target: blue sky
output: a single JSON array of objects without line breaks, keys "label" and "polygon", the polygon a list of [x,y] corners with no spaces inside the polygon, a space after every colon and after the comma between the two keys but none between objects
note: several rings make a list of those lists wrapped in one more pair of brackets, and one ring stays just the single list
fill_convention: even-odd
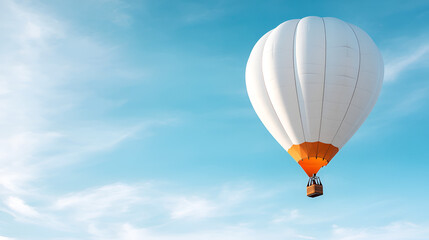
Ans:
[{"label": "blue sky", "polygon": [[[201,240],[324,239],[328,240],[411,239],[428,239],[429,232],[426,175],[429,169],[427,145],[429,132],[429,29],[429,5],[427,1],[308,1],[123,1],[119,0],[35,1],[0,0],[0,124],[0,240],[83,240]],[[254,44],[265,33],[284,21],[309,15],[336,17],[359,26],[372,37],[382,52],[385,63],[385,79],[381,95],[371,115],[352,139],[319,174],[324,184],[325,196],[314,199],[305,196],[306,174],[269,134],[255,114],[246,93],[244,75],[246,61]]]}]

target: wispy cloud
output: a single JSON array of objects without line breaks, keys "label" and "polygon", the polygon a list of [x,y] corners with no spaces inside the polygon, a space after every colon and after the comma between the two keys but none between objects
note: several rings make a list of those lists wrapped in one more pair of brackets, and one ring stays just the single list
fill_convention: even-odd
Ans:
[{"label": "wispy cloud", "polygon": [[193,194],[177,193],[170,187],[152,183],[131,184],[116,183],[78,192],[70,193],[55,200],[52,208],[49,208],[51,212],[62,212],[76,221],[91,221],[98,218],[106,216],[117,216],[121,214],[131,214],[136,209],[145,212],[146,217],[153,217],[153,215],[161,215],[165,217],[167,221],[174,220],[182,220],[209,219],[215,217],[220,217],[234,214],[231,210],[237,205],[249,200],[249,194],[250,192],[248,184],[244,188],[239,185],[226,185],[218,189],[214,189],[211,194],[203,193],[199,195]]},{"label": "wispy cloud", "polygon": [[181,197],[174,199],[174,203],[171,208],[171,215],[170,213],[172,219],[177,219],[190,217],[191,218],[202,218],[206,217],[211,216],[216,213],[216,205],[206,199],[194,196],[192,197]]},{"label": "wispy cloud", "polygon": [[15,197],[10,197],[5,201],[5,205],[11,209],[14,212],[25,217],[36,218],[40,217],[40,215],[38,211],[37,211],[32,207],[26,204],[22,199]]},{"label": "wispy cloud", "polygon": [[[134,195],[136,189],[118,184],[79,192],[63,196],[57,199],[40,183],[72,164],[76,164],[89,159],[96,153],[112,150],[125,141],[141,135],[148,129],[171,124],[174,119],[168,118],[123,119],[118,120],[100,119],[97,114],[120,106],[127,99],[111,100],[98,94],[97,89],[89,90],[88,85],[101,81],[106,86],[105,76],[117,76],[119,83],[123,78],[121,71],[134,75],[130,69],[115,68],[110,70],[109,66],[114,60],[114,48],[91,37],[75,32],[72,26],[54,17],[28,8],[22,3],[7,0],[0,2],[0,30],[6,34],[0,34],[0,112],[0,124],[2,128],[0,136],[0,211],[9,215],[17,222],[41,226],[58,231],[68,231],[76,226],[83,226],[78,222],[89,221],[110,214],[116,215],[127,210],[127,206],[139,200],[140,195]],[[103,74],[95,76],[96,70]],[[38,201],[37,205],[28,204]],[[48,198],[50,203],[44,205]]]},{"label": "wispy cloud", "polygon": [[388,62],[387,63],[385,69],[385,81],[388,81],[387,82],[396,80],[400,75],[400,74],[404,72],[413,66],[413,64],[417,63],[418,62],[424,58],[428,57],[429,49],[429,45],[425,44],[402,56],[397,57]]},{"label": "wispy cloud", "polygon": [[[229,236],[233,239],[240,236],[252,239],[262,239],[253,235],[259,233],[251,229],[247,224],[235,223],[231,226],[227,224],[220,230],[211,228],[194,232],[194,225],[201,221],[206,222],[214,218],[225,218],[239,214],[243,214],[243,210],[247,204],[259,198],[250,184],[229,184],[216,188],[211,188],[206,191],[199,193],[183,191],[170,184],[150,183],[130,184],[116,183],[88,189],[67,194],[59,197],[51,195],[45,196],[37,209],[27,204],[22,198],[10,197],[4,203],[10,210],[5,212],[17,217],[22,217],[19,220],[38,225],[57,231],[77,231],[86,236],[95,239],[202,239],[215,239],[220,237],[224,234]],[[184,226],[182,233],[174,233],[178,223]]]},{"label": "wispy cloud", "polygon": [[11,196],[6,198],[3,202],[5,207],[1,207],[0,210],[1,211],[8,214],[12,216],[16,222],[19,222],[27,224],[31,224],[37,226],[41,226],[61,230],[65,230],[69,227],[62,222],[58,220],[59,216],[50,214],[43,209],[39,209],[34,206],[30,205],[22,199],[14,196]]},{"label": "wispy cloud", "polygon": [[301,217],[302,217],[298,209],[294,209],[292,210],[283,210],[281,214],[280,215],[275,217],[272,221],[273,223],[277,223],[288,222],[293,221]]},{"label": "wispy cloud", "polygon": [[[78,232],[82,238],[99,240],[128,240],[137,239],[160,240],[192,240],[205,239],[209,240],[222,239],[230,240],[241,239],[260,240],[269,238],[275,240],[286,239],[318,239],[322,235],[324,239],[339,240],[402,239],[424,239],[428,233],[425,223],[416,224],[411,222],[394,222],[386,226],[376,227],[363,227],[347,228],[334,225],[332,228],[315,236],[314,231],[308,232],[308,226],[315,226],[311,218],[319,218],[318,213],[312,213],[311,217],[306,215],[299,209],[283,210],[279,211],[275,208],[266,208],[276,196],[267,193],[273,190],[257,188],[251,184],[228,184],[221,187],[212,187],[203,191],[186,191],[176,185],[152,182],[135,184],[116,183],[70,193],[60,196],[49,196],[44,199],[42,205],[46,207],[33,208],[20,198],[10,198],[6,200],[9,207],[17,214],[31,218],[45,220],[56,219],[56,224],[43,222],[39,223],[27,221],[61,233]],[[262,206],[263,212],[251,211]],[[261,195],[269,198],[259,199]],[[333,222],[328,217],[327,222]]]},{"label": "wispy cloud", "polygon": [[97,234],[92,236],[95,239],[103,239],[128,240],[133,239],[140,240],[138,239],[159,240],[198,240],[202,239],[211,240],[223,239],[228,240],[244,239],[255,240],[270,239],[274,240],[289,239],[316,239],[316,238],[298,233],[290,228],[285,227],[274,229],[271,228],[263,230],[255,226],[251,226],[244,224],[237,224],[207,229],[193,229],[193,231],[186,232],[182,231],[175,231],[171,232],[159,231],[153,228],[147,228],[137,227],[129,223],[122,223],[124,224],[119,224],[109,230],[105,231],[98,229],[93,233]]},{"label": "wispy cloud", "polygon": [[[122,79],[120,73],[126,70],[119,67],[106,71],[114,60],[114,47],[77,32],[63,21],[45,13],[41,13],[29,8],[25,4],[7,0],[0,3],[0,30],[5,33],[0,36],[2,42],[0,58],[0,122],[2,129],[0,136],[0,194],[29,194],[34,188],[28,185],[38,180],[48,171],[87,159],[93,153],[111,149],[149,127],[168,124],[168,119],[123,119],[119,122],[98,119],[96,114],[120,106],[126,99],[113,100],[104,98],[98,94],[97,89],[89,90],[88,84],[93,84],[98,81],[103,81],[104,86],[108,83],[103,79],[107,76],[114,76],[118,73],[118,82]],[[116,9],[123,5],[122,1],[107,1]],[[95,77],[94,71],[102,73]],[[132,70],[126,69],[131,74]]]},{"label": "wispy cloud", "polygon": [[136,187],[123,184],[115,184],[99,187],[101,188],[90,189],[80,192],[69,194],[56,200],[53,206],[54,211],[70,210],[75,219],[79,219],[81,221],[86,221],[108,215],[117,215],[128,210],[134,204],[142,200],[142,196],[139,195],[138,190],[141,187]]},{"label": "wispy cloud", "polygon": [[46,128],[48,122],[46,113],[51,105],[47,101],[51,95],[47,93],[51,87],[43,70],[39,69],[41,54],[48,49],[48,41],[60,38],[61,27],[54,21],[47,21],[51,24],[43,24],[48,20],[43,17],[25,10],[11,1],[2,1],[2,8],[8,18],[3,20],[2,30],[10,28],[9,34],[3,35],[2,39],[7,48],[0,56],[0,83],[3,88],[2,96],[0,100],[0,108],[3,113],[0,117],[0,121],[4,130],[0,135],[1,146],[0,150],[1,162],[0,173],[0,186],[12,192],[18,192],[23,184],[33,179],[35,172],[35,154],[50,142],[56,138],[56,133]]},{"label": "wispy cloud", "polygon": [[0,240],[15,240],[15,238],[11,238],[2,236],[0,236]]},{"label": "wispy cloud", "polygon": [[205,231],[197,230],[190,233],[167,233],[157,232],[149,229],[136,227],[128,223],[123,223],[125,224],[118,225],[111,234],[110,236],[114,236],[113,238],[105,233],[103,235],[99,235],[96,239],[102,239],[106,237],[109,239],[115,239],[122,240],[135,239],[168,240],[186,240],[208,239],[206,240],[223,239],[229,240],[236,239],[257,239],[255,235],[251,236],[253,231],[244,227],[231,227],[224,229],[219,229],[216,231],[211,230],[209,231]]},{"label": "wispy cloud", "polygon": [[203,219],[226,216],[232,214],[231,209],[244,202],[249,200],[249,196],[254,190],[252,187],[244,183],[239,184],[227,184],[216,190],[217,192],[215,195],[211,194],[205,197],[203,196],[187,195],[175,194],[167,196],[163,198],[170,215],[171,219]]},{"label": "wispy cloud", "polygon": [[[141,68],[134,74],[130,69],[108,68],[114,62],[115,47],[78,32],[61,20],[29,8],[22,3],[7,0],[0,3],[0,30],[6,33],[1,35],[0,74],[0,123],[3,129],[0,135],[0,199],[0,211],[13,217],[15,223],[31,224],[55,231],[66,232],[75,231],[88,232],[87,226],[98,222],[99,218],[106,216],[119,216],[145,199],[141,193],[142,185],[113,184],[58,196],[51,193],[41,182],[65,167],[87,160],[95,153],[111,150],[130,138],[145,136],[142,132],[155,127],[169,125],[176,120],[170,118],[162,118],[129,119],[125,117],[118,120],[100,119],[97,114],[120,106],[127,99],[111,100],[99,95],[96,88],[91,89],[87,86],[101,81],[104,87],[109,84],[104,78],[116,76],[119,82],[124,79],[123,72],[127,72],[126,80],[133,76],[141,76]],[[114,20],[117,24],[129,24],[127,17],[123,18],[122,10],[114,11]],[[122,6],[120,0],[114,3]]]},{"label": "wispy cloud", "polygon": [[388,225],[384,226],[377,227],[359,228],[348,228],[340,227],[336,225],[333,226],[333,233],[332,240],[367,240],[380,239],[403,240],[413,240],[426,239],[429,234],[429,225],[426,223],[421,224],[417,224],[410,222],[393,222]]}]

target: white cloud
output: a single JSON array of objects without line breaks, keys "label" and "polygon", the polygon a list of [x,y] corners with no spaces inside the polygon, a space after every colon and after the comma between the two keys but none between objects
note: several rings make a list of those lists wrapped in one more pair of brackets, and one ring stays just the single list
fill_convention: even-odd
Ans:
[{"label": "white cloud", "polygon": [[[167,184],[151,183],[131,184],[115,183],[66,194],[60,197],[52,196],[45,196],[37,210],[27,204],[21,198],[9,197],[5,202],[12,212],[5,211],[25,222],[38,225],[61,232],[77,231],[93,239],[144,239],[196,239],[213,235],[220,237],[222,233],[210,229],[194,233],[188,228],[200,221],[207,221],[216,217],[221,219],[241,211],[240,204],[247,201],[255,195],[246,193],[253,191],[249,184],[228,184],[218,188],[212,188],[201,194],[185,193],[176,187]],[[176,234],[164,234],[162,229],[174,227],[178,223],[184,223],[184,232]],[[224,227],[225,234],[231,234],[236,231],[229,227]],[[239,225],[236,226],[247,236],[247,227]],[[143,224],[144,227],[135,227],[135,223],[146,222],[150,225]],[[156,224],[151,228],[152,222],[155,218],[155,222],[160,221],[161,225]]]},{"label": "white cloud", "polygon": [[37,169],[36,164],[39,160],[35,156],[56,138],[57,134],[53,131],[48,129],[47,111],[59,107],[51,103],[54,88],[50,82],[55,80],[55,71],[47,72],[43,63],[42,54],[48,54],[50,50],[49,44],[61,37],[56,33],[62,31],[63,27],[54,20],[28,10],[12,1],[2,1],[2,17],[2,31],[9,29],[8,33],[2,36],[2,53],[0,57],[0,83],[3,88],[0,104],[1,111],[0,122],[4,130],[0,135],[0,161],[1,165],[0,170],[2,174],[0,180],[0,186],[14,193],[19,192],[23,189],[23,184],[34,179]]},{"label": "white cloud", "polygon": [[[132,71],[118,67],[112,69],[108,68],[114,60],[114,47],[77,32],[72,26],[49,15],[26,7],[24,3],[6,0],[0,2],[0,29],[4,34],[0,34],[0,112],[0,124],[2,128],[0,135],[0,198],[0,211],[13,217],[14,221],[1,223],[2,228],[15,227],[27,227],[19,224],[30,224],[53,231],[64,232],[68,235],[74,231],[86,232],[87,224],[104,216],[118,216],[142,198],[138,191],[141,186],[113,184],[68,194],[60,197],[51,194],[45,182],[53,175],[58,174],[68,166],[90,160],[94,153],[109,151],[137,135],[141,136],[143,131],[159,126],[170,125],[175,119],[130,119],[124,118],[113,121],[96,115],[120,106],[126,99],[113,100],[102,97],[96,89],[91,89],[86,85],[101,82],[106,86],[105,76],[115,77],[117,73],[126,72],[133,76]],[[120,73],[117,81],[123,80]],[[29,203],[38,202],[34,206]]]},{"label": "white cloud", "polygon": [[[219,189],[213,190],[205,198],[201,195],[177,193],[172,189],[167,186],[157,185],[153,183],[137,184],[133,184],[115,183],[68,194],[55,200],[50,209],[51,213],[61,212],[70,217],[70,221],[86,221],[94,223],[95,219],[107,216],[117,216],[122,214],[126,216],[133,213],[137,208],[144,213],[143,218],[151,218],[155,216],[165,216],[166,220],[182,220],[209,219],[215,217],[220,217],[229,215],[233,213],[232,209],[239,204],[248,200],[250,195],[245,196],[243,192],[248,192],[249,187],[247,184],[245,189],[235,186],[226,185]],[[229,196],[224,195],[229,192]]]},{"label": "white cloud", "polygon": [[412,52],[400,57],[394,59],[387,63],[385,69],[385,81],[390,82],[388,81],[393,81],[398,77],[399,77],[401,73],[407,70],[412,67],[415,63],[428,56],[429,50],[429,45],[424,45],[416,49]]},{"label": "white cloud", "polygon": [[241,183],[237,184],[225,184],[221,188],[214,190],[211,190],[215,192],[207,195],[206,197],[193,195],[178,195],[172,194],[163,197],[166,206],[169,210],[169,214],[172,219],[207,219],[217,217],[223,217],[236,213],[230,209],[240,210],[236,207],[251,199],[261,197],[259,196],[251,196],[254,189],[247,183]]},{"label": "white cloud", "polygon": [[9,207],[10,209],[16,213],[24,216],[25,217],[37,218],[40,217],[40,214],[32,207],[26,204],[22,199],[15,197],[10,197],[5,201],[5,205]]},{"label": "white cloud", "polygon": [[293,221],[301,217],[301,215],[298,209],[294,209],[292,210],[283,210],[281,214],[273,219],[272,222],[275,223],[280,223]]},{"label": "white cloud", "polygon": [[68,226],[67,226],[62,222],[55,219],[60,216],[52,215],[42,209],[37,208],[28,204],[22,199],[18,197],[10,196],[3,201],[5,208],[0,208],[0,211],[7,213],[14,217],[14,221],[21,222],[27,224],[33,224],[38,226],[42,226],[53,229],[62,230],[62,231],[66,230]]},{"label": "white cloud", "polygon": [[136,228],[130,224],[129,223],[125,223],[120,226],[118,234],[118,240],[132,240],[149,239],[151,239],[147,237],[150,237],[148,232],[146,229],[142,229]]},{"label": "white cloud", "polygon": [[171,218],[173,219],[188,218],[186,217],[195,218],[203,218],[211,216],[216,213],[216,205],[206,199],[201,198],[199,197],[193,196],[191,197],[181,197],[174,200],[174,204],[171,209]]},{"label": "white cloud", "polygon": [[92,235],[94,239],[119,240],[139,240],[143,239],[148,240],[216,240],[220,239],[227,240],[235,240],[239,239],[254,240],[260,240],[269,239],[273,240],[294,239],[316,239],[314,237],[298,234],[292,229],[285,227],[274,229],[262,229],[256,226],[251,226],[244,224],[237,224],[206,229],[202,229],[194,228],[190,231],[185,231],[181,230],[177,231],[165,231],[155,228],[147,228],[137,227],[129,223],[123,223],[114,226],[109,229],[96,229],[96,235]]},{"label": "white cloud", "polygon": [[93,189],[89,189],[81,192],[72,193],[58,199],[54,204],[53,209],[56,210],[71,210],[72,214],[75,218],[81,221],[85,221],[108,215],[116,215],[128,211],[130,207],[143,199],[139,194],[139,187],[122,184],[117,183],[117,184],[108,185]]},{"label": "white cloud", "polygon": [[[126,100],[122,99],[116,100],[106,99],[98,95],[97,90],[90,90],[85,84],[101,81],[106,85],[105,76],[115,76],[116,72],[126,72],[119,67],[109,71],[109,66],[113,62],[115,47],[98,41],[94,38],[79,33],[71,26],[59,19],[33,9],[20,2],[7,0],[0,2],[0,30],[5,33],[0,35],[0,111],[0,124],[2,128],[0,135],[0,195],[28,194],[36,188],[30,185],[43,177],[50,171],[87,159],[95,152],[110,150],[150,126],[157,126],[167,124],[165,119],[123,120],[119,123],[106,120],[97,120],[97,113],[119,106]],[[112,4],[113,15],[122,14],[118,9],[126,8],[122,1],[107,1],[105,5]],[[134,72],[127,68],[130,75]]]},{"label": "white cloud", "polygon": [[388,225],[379,227],[359,228],[348,228],[340,227],[336,225],[333,226],[333,235],[332,240],[369,240],[378,239],[401,240],[413,240],[426,239],[429,234],[429,226],[427,223],[423,224],[417,224],[409,222],[394,222]]},{"label": "white cloud", "polygon": [[[14,212],[27,217],[46,216],[50,217],[39,217],[42,223],[32,223],[57,231],[64,235],[77,231],[81,237],[75,239],[112,240],[197,240],[201,239],[212,240],[221,239],[230,240],[243,239],[256,240],[269,239],[273,240],[290,239],[320,239],[314,235],[319,229],[308,231],[308,227],[316,224],[310,219],[321,217],[316,215],[304,216],[299,209],[286,209],[277,214],[277,208],[267,208],[276,196],[265,193],[271,189],[257,189],[249,184],[231,184],[218,188],[211,188],[199,193],[193,192],[187,193],[176,186],[158,183],[133,184],[116,183],[67,194],[61,197],[50,196],[46,198],[44,205],[53,207],[41,207],[36,210],[21,199],[15,198],[8,198],[8,204]],[[317,234],[324,239],[339,240],[400,239],[424,239],[428,232],[425,223],[416,224],[409,222],[396,222],[386,226],[363,228],[345,228],[334,225],[329,236],[329,230]],[[262,212],[244,211],[242,209],[254,209],[261,205],[266,206]],[[63,225],[43,223],[47,219],[56,219]],[[260,195],[270,196],[269,199],[261,199],[256,201]],[[231,197],[225,197],[226,192],[231,193]],[[317,222],[317,226],[323,226],[322,222]],[[69,239],[74,239],[71,235]]]},{"label": "white cloud", "polygon": [[[260,240],[269,238],[274,240],[287,238],[304,239],[315,239],[304,232],[299,232],[287,227],[288,222],[302,217],[298,209],[283,212],[282,219],[272,225],[264,220],[258,220],[259,212],[254,210],[261,206],[255,207],[266,201],[263,196],[274,196],[265,192],[273,192],[269,189],[257,190],[249,183],[227,184],[221,187],[211,188],[197,194],[193,192],[185,193],[182,189],[166,184],[153,183],[133,185],[118,183],[69,194],[56,200],[52,212],[56,214],[59,212],[68,214],[73,217],[63,217],[69,221],[68,225],[76,226],[79,230],[86,229],[87,234],[93,239],[114,240],[145,239],[150,240],[190,240],[205,239],[209,240],[222,239],[230,240],[235,239],[241,239]],[[228,217],[243,217],[247,220],[229,222]],[[271,217],[279,217],[276,213]],[[84,220],[84,225],[78,224]],[[102,219],[109,218],[107,222]]]},{"label": "white cloud", "polygon": [[15,240],[15,238],[6,237],[2,236],[0,236],[0,240]]}]

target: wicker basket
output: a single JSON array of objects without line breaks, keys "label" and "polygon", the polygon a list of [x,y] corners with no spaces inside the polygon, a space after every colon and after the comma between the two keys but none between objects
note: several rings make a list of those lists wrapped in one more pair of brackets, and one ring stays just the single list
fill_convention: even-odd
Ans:
[{"label": "wicker basket", "polygon": [[307,195],[308,197],[312,197],[313,198],[318,196],[323,195],[323,186],[320,184],[313,184],[309,186],[307,186]]}]

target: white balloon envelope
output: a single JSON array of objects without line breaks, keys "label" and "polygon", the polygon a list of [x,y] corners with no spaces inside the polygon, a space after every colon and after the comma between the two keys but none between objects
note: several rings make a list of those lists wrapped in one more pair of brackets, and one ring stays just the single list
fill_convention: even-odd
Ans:
[{"label": "white balloon envelope", "polygon": [[312,17],[290,20],[283,23],[263,36],[255,45],[250,55],[246,69],[246,82],[248,95],[255,110],[260,119],[268,130],[284,149],[300,164],[309,177],[315,175],[321,167],[325,166],[354,134],[370,113],[379,95],[383,80],[383,71],[384,67],[382,57],[377,47],[369,36],[358,27],[335,18],[327,17]]}]

